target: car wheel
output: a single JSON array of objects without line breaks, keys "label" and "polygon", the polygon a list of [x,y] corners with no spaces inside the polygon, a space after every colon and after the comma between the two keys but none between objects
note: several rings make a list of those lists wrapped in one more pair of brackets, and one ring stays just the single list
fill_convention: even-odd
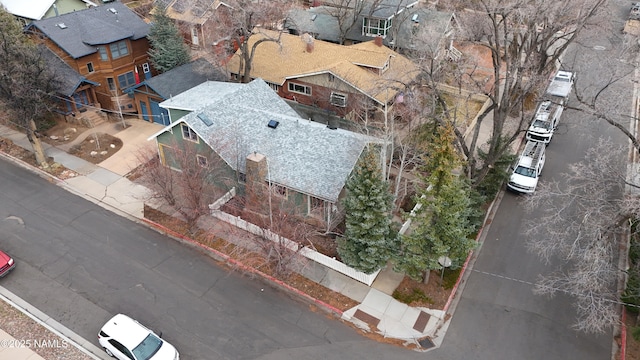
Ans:
[{"label": "car wheel", "polygon": [[105,348],[104,349],[108,356],[115,358],[115,356],[113,354],[109,349]]}]

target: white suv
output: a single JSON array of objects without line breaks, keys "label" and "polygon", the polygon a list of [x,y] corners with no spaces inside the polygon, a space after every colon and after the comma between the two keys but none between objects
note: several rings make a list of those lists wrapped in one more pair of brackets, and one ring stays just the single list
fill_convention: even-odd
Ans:
[{"label": "white suv", "polygon": [[179,355],[177,351],[173,346],[162,339],[152,331],[126,315],[121,314],[117,314],[103,326],[98,335],[98,341],[108,355],[121,360],[179,360]]}]

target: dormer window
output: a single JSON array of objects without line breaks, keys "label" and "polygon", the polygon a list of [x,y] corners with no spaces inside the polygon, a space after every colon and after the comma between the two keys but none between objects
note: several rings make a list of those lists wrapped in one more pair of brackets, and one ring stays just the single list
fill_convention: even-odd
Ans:
[{"label": "dormer window", "polygon": [[379,36],[383,37],[383,38],[387,36],[391,28],[392,23],[392,19],[385,19],[369,18],[365,17],[364,19],[363,17],[362,35],[374,37]]}]

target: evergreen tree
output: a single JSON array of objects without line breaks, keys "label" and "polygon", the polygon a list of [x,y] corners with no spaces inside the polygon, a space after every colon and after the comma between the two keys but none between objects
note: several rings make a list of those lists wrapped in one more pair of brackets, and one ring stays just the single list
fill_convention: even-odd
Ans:
[{"label": "evergreen tree", "polygon": [[187,63],[191,60],[188,47],[184,42],[182,35],[172,19],[167,16],[165,7],[157,7],[154,16],[153,14],[154,21],[151,27],[148,37],[150,44],[150,48],[149,52],[150,60],[155,69],[161,73],[165,72],[173,68]]},{"label": "evergreen tree", "polygon": [[385,266],[392,254],[397,248],[397,238],[391,228],[391,208],[392,200],[388,185],[382,178],[379,158],[373,149],[366,149],[346,184],[347,194],[344,200],[346,230],[343,238],[338,241],[338,251],[344,263],[356,269],[369,274]]},{"label": "evergreen tree", "polygon": [[454,138],[453,125],[439,127],[437,134],[430,145],[424,169],[429,175],[424,180],[425,186],[418,195],[417,203],[421,205],[414,218],[415,228],[408,234],[400,237],[401,249],[395,262],[396,269],[404,272],[411,277],[428,282],[429,271],[443,268],[438,262],[439,257],[446,256],[452,260],[451,268],[457,268],[463,264],[469,252],[475,245],[475,240],[468,238],[477,228],[475,221],[477,212],[472,201],[472,189],[464,179],[454,174],[454,170],[460,167],[461,163],[453,145]]}]

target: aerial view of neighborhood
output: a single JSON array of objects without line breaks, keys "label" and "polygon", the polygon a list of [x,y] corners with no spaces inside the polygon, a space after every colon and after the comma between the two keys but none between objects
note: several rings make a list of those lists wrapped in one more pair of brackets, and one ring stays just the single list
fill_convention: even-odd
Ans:
[{"label": "aerial view of neighborhood", "polygon": [[0,360],[141,360],[466,359],[625,360],[640,358],[640,2],[617,0],[0,0]]}]

